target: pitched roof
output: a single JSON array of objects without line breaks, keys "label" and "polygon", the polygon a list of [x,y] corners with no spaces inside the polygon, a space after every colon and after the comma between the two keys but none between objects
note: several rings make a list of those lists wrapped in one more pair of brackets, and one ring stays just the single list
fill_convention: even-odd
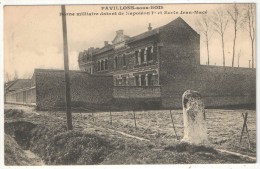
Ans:
[{"label": "pitched roof", "polygon": [[[123,36],[123,38],[126,42],[126,44],[127,44],[141,40],[155,35],[159,34],[159,30],[171,24],[175,24],[178,25],[179,23],[183,23],[187,25],[191,30],[197,33],[192,27],[188,24],[180,17],[179,17],[164,25],[153,29],[149,31],[144,32],[135,36],[131,37],[123,34],[124,35],[116,35],[112,42],[114,42],[118,37],[119,36]],[[108,51],[113,50],[113,45],[109,44],[99,49],[95,49],[94,54],[99,54]]]},{"label": "pitched roof", "polygon": [[31,87],[32,81],[31,79],[18,79],[14,81],[11,85],[7,86],[6,87],[5,89],[9,91],[15,91],[17,90]]},{"label": "pitched roof", "polygon": [[110,44],[107,45],[93,52],[93,54],[99,54],[113,49],[113,46]]},{"label": "pitched roof", "polygon": [[140,34],[132,37],[127,40],[127,43],[129,43],[143,39],[144,39],[151,36],[155,35],[159,33],[159,28],[157,28],[152,30],[151,30]]},{"label": "pitched roof", "polygon": [[190,28],[190,25],[185,22],[181,17],[179,17],[175,19],[168,23],[164,25],[153,29],[149,31],[147,31],[138,35],[132,37],[127,40],[127,43],[131,43],[136,41],[144,39],[148,37],[155,36],[153,35],[159,34],[159,30],[171,24],[176,24],[176,25],[180,23],[184,23],[185,24],[193,31],[197,33],[191,26]]},{"label": "pitched roof", "polygon": [[14,80],[4,83],[4,89],[9,89],[7,88],[11,87],[11,85],[12,85],[18,80]]},{"label": "pitched roof", "polygon": [[185,24],[187,27],[188,28],[194,32],[198,34],[185,20],[180,17],[177,18],[172,21],[161,27],[160,28],[167,26],[171,24],[176,24],[177,25],[181,23]]}]

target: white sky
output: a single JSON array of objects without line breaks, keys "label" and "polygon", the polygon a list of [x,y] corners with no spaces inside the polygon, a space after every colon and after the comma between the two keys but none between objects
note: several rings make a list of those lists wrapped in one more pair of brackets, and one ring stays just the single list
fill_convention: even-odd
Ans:
[{"label": "white sky", "polygon": [[[6,6],[4,9],[4,61],[5,71],[12,75],[17,71],[19,78],[30,78],[35,68],[52,68],[63,69],[63,49],[61,17],[59,16],[60,10],[60,6]],[[111,42],[115,36],[115,31],[119,29],[124,29],[124,33],[130,36],[134,36],[147,30],[148,23],[151,23],[153,28],[164,25],[178,17],[182,17],[189,25],[195,29],[195,22],[201,15],[190,15],[170,14],[172,15],[119,16],[71,16],[67,17],[68,38],[69,50],[70,69],[78,69],[78,65],[77,60],[79,52],[90,47],[102,47],[105,40]],[[240,66],[248,67],[248,60],[251,60],[251,48],[249,36],[247,30],[239,30],[237,40],[236,53],[241,49]],[[221,7],[226,9],[232,5],[227,4],[223,5],[217,4],[194,4],[190,5],[177,4],[173,5],[163,5],[164,9],[161,11],[182,11],[207,10],[210,16],[215,9]],[[210,64],[222,65],[222,56],[220,36],[215,32],[210,43]],[[233,36],[232,29],[232,21],[230,21],[225,35],[226,53],[226,65],[231,67],[232,45]],[[74,5],[72,6],[66,6],[67,12],[101,12],[99,5]],[[204,37],[201,37],[201,64],[205,64],[207,59],[205,43],[203,43]],[[237,58],[235,58],[235,66],[237,66]],[[103,11],[106,12],[115,12],[113,11]]]}]

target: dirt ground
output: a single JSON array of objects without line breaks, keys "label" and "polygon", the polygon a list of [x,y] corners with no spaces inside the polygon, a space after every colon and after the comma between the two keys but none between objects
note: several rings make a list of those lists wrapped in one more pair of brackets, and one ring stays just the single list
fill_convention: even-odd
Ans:
[{"label": "dirt ground", "polygon": [[35,154],[28,150],[22,150],[22,149],[15,141],[12,137],[6,134],[4,135],[5,139],[4,141],[5,143],[5,164],[8,165],[44,165],[43,161],[37,156]]},{"label": "dirt ground", "polygon": [[[124,148],[128,151],[123,151],[117,150],[105,159],[101,164],[131,164],[154,163],[158,164],[181,163],[228,163],[251,162],[256,160],[243,160],[239,159],[233,160],[231,156],[220,157],[216,156],[212,157],[206,154],[207,158],[197,154],[193,158],[195,159],[182,159],[179,153],[177,158],[176,153],[167,150],[167,153],[161,150],[172,145],[175,145],[179,143],[183,136],[183,129],[182,110],[173,110],[171,111],[175,128],[177,133],[175,134],[172,123],[169,110],[157,110],[155,111],[139,111],[135,112],[136,122],[136,127],[135,123],[133,111],[117,112],[109,112],[100,112],[90,113],[73,111],[73,126],[75,130],[80,130],[86,133],[94,133],[106,138],[112,142],[116,142],[120,139],[120,145],[124,144]],[[248,155],[251,157],[256,157],[256,110],[230,110],[208,109],[206,112],[206,119],[208,126],[209,146],[218,149],[227,150],[238,153]],[[24,113],[21,117],[20,115],[9,117],[5,117],[5,122],[20,121],[26,121],[31,122],[34,124],[41,124],[53,127],[53,125],[59,126],[62,125],[66,125],[66,117],[64,111],[37,111],[32,107],[6,104],[4,109],[22,109]],[[242,112],[248,112],[248,120],[247,124],[248,128],[251,147],[248,147],[247,133],[244,133],[244,136],[241,145],[239,143],[243,122]],[[144,156],[138,157],[144,152],[140,150],[127,148],[137,146],[142,147],[147,147],[146,152],[151,150],[149,158],[143,160]],[[118,154],[120,160],[114,161],[114,160]],[[176,161],[169,161],[174,158],[176,157]],[[111,116],[112,118],[112,125],[111,122]]]}]

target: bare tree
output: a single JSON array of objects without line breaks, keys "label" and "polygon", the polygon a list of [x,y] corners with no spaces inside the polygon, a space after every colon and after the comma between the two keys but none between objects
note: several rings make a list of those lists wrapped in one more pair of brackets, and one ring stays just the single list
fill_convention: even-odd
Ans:
[{"label": "bare tree", "polygon": [[240,49],[237,55],[237,61],[238,67],[240,67],[239,62],[240,64],[240,58],[242,54],[241,49]]},{"label": "bare tree", "polygon": [[227,14],[228,13],[230,17],[233,22],[234,33],[233,46],[232,62],[232,67],[234,67],[235,52],[236,44],[237,32],[240,26],[243,22],[242,21],[243,17],[242,19],[242,14],[237,5],[238,4],[234,4],[232,7],[227,10]]},{"label": "bare tree", "polygon": [[4,81],[5,83],[11,81],[11,78],[9,73],[7,72],[5,72],[4,77]]},{"label": "bare tree", "polygon": [[248,3],[247,8],[245,14],[245,22],[247,23],[248,27],[247,29],[249,33],[249,35],[251,42],[251,54],[252,66],[250,67],[254,68],[254,50],[255,34],[255,4],[251,4],[253,3],[249,4]]},{"label": "bare tree", "polygon": [[17,80],[18,79],[18,75],[17,70],[15,70],[13,80]]},{"label": "bare tree", "polygon": [[26,79],[30,79],[32,76],[32,74],[30,73],[25,73],[19,77],[22,77],[20,78]]},{"label": "bare tree", "polygon": [[196,23],[195,23],[198,30],[200,32],[204,35],[205,39],[205,41],[207,49],[207,55],[208,59],[207,63],[209,66],[210,62],[209,47],[209,42],[213,34],[212,27],[212,22],[209,17],[210,16],[204,15],[202,15],[201,19],[196,21]]},{"label": "bare tree", "polygon": [[223,62],[223,66],[225,66],[225,50],[224,37],[225,31],[227,27],[228,21],[229,21],[227,16],[226,18],[226,14],[224,10],[222,9],[217,9],[214,13],[215,16],[213,20],[212,21],[212,22],[214,26],[214,30],[221,36],[222,48]]}]

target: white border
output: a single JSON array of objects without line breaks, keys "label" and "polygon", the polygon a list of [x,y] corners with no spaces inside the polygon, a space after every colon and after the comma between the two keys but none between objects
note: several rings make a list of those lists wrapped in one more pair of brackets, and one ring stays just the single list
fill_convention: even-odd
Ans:
[{"label": "white border", "polygon": [[[171,0],[0,0],[0,62],[1,72],[0,81],[0,94],[1,92],[0,101],[1,112],[0,115],[0,127],[1,131],[0,138],[0,168],[35,168],[35,166],[19,166],[10,167],[4,166],[4,140],[3,136],[4,126],[4,115],[3,111],[4,107],[4,94],[3,61],[3,6],[6,5],[49,5],[72,4],[142,4],[149,3],[147,4],[180,3],[241,3],[257,3],[256,8],[258,9],[259,5],[258,0],[213,0],[209,1],[203,0],[175,0],[174,2]],[[178,164],[170,165],[116,165],[118,166],[112,165],[78,166],[76,168],[82,168],[84,167],[100,169],[107,168],[122,168],[126,169],[135,167],[142,168],[161,168],[166,169],[175,168],[182,169],[186,168],[193,169],[209,169],[207,168],[214,169],[230,169],[234,168],[235,169],[239,168],[248,169],[260,169],[259,146],[259,132],[257,132],[257,164],[203,164],[182,165]],[[67,168],[71,168],[76,166],[38,166],[41,168],[61,168],[59,167]],[[258,14],[260,13],[256,9],[256,22],[257,33],[259,29],[259,19]],[[259,126],[258,122],[260,121],[258,114],[257,117],[257,131],[259,131]],[[258,51],[256,50],[256,61],[257,65],[259,65],[259,60],[257,59]],[[258,39],[256,36],[256,49],[259,48]],[[259,77],[257,76],[257,89],[259,88]],[[257,104],[256,111],[258,113],[259,104]],[[256,89],[258,99],[259,94],[259,90]],[[259,70],[257,67],[257,75],[259,74]]]}]

